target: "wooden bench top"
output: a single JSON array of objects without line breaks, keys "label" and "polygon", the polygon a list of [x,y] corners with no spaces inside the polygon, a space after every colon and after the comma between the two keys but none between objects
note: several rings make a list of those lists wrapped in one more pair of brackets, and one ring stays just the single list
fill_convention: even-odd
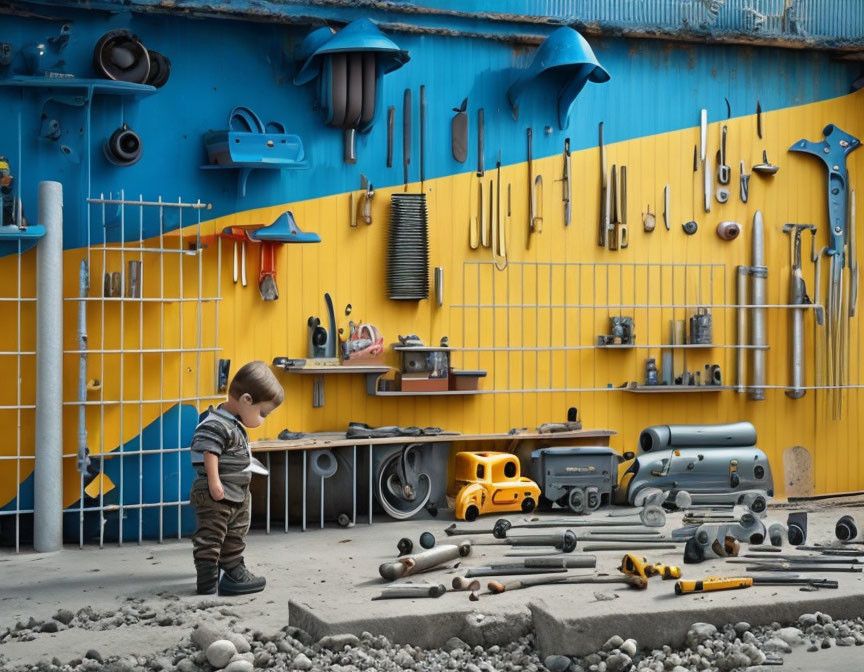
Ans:
[{"label": "wooden bench top", "polygon": [[251,443],[253,453],[311,450],[326,448],[414,443],[459,443],[466,442],[544,440],[551,441],[581,439],[608,438],[617,433],[610,430],[580,430],[553,433],[525,432],[513,434],[505,433],[481,434],[443,434],[427,436],[398,436],[382,438],[346,438],[345,434],[336,432],[326,433],[312,433],[302,438],[286,440],[272,439],[262,439]]}]

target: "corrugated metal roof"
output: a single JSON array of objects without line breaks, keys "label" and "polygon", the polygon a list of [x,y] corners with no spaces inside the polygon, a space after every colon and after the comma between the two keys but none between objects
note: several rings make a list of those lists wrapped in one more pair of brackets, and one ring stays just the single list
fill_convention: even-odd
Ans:
[{"label": "corrugated metal roof", "polygon": [[346,22],[363,16],[407,30],[458,34],[528,41],[545,35],[558,25],[570,25],[588,34],[653,37],[713,42],[738,42],[804,48],[854,50],[864,48],[864,2],[860,0],[667,0],[450,0],[76,0],[34,0],[3,5],[49,5],[122,11],[173,12],[292,22]]}]

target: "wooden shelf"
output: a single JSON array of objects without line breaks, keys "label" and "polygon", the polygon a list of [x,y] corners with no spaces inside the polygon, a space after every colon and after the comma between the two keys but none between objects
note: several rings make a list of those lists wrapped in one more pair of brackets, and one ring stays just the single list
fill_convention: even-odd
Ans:
[{"label": "wooden shelf", "polygon": [[384,391],[376,390],[370,395],[374,396],[385,397],[416,396],[446,396],[469,395],[475,395],[483,393],[483,390],[457,390],[435,391],[421,392],[423,391]]},{"label": "wooden shelf", "polygon": [[391,344],[391,349],[400,352],[448,352],[452,351],[452,348],[448,346],[406,346],[399,344]]},{"label": "wooden shelf", "polygon": [[357,365],[334,365],[330,366],[320,366],[288,367],[283,370],[287,373],[291,373],[303,375],[317,375],[315,376],[334,374],[377,374],[379,375],[387,373],[393,369],[389,366]]},{"label": "wooden shelf", "polygon": [[314,376],[313,385],[313,407],[317,408],[325,406],[325,375],[346,375],[350,374],[365,375],[366,381],[367,393],[370,388],[374,389],[379,378],[392,370],[392,367],[381,365],[350,365],[334,364],[332,365],[292,366],[284,367],[276,367],[285,372],[293,374]]},{"label": "wooden shelf", "polygon": [[731,388],[720,385],[655,385],[649,386],[632,383],[623,389],[627,392],[648,394],[699,393],[707,393],[718,392],[722,390]]}]

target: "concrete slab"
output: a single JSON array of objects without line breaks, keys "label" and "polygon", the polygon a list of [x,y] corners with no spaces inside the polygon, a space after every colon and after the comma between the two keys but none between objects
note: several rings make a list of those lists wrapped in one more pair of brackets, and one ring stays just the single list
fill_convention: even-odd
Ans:
[{"label": "concrete slab", "polygon": [[[467,593],[447,593],[439,599],[372,601],[385,583],[378,575],[377,566],[396,557],[396,541],[405,535],[416,540],[424,529],[440,532],[450,523],[443,511],[441,520],[418,522],[380,521],[371,526],[265,534],[254,530],[248,540],[247,565],[268,578],[267,590],[255,596],[219,601],[195,596],[191,544],[187,539],[151,545],[76,549],[45,555],[3,552],[0,557],[4,586],[0,599],[0,631],[30,617],[49,619],[61,606],[74,611],[89,604],[95,609],[118,609],[128,597],[142,599],[156,610],[171,608],[186,615],[181,624],[188,633],[197,620],[207,618],[272,633],[289,622],[317,636],[344,632],[384,634],[393,641],[437,648],[456,635],[471,644],[502,644],[534,629],[542,653],[584,654],[593,651],[613,634],[636,638],[640,645],[678,644],[692,621],[719,623],[746,620],[754,625],[797,618],[800,613],[818,610],[840,617],[864,614],[864,574],[831,574],[840,581],[840,590],[805,593],[795,588],[760,587],[710,595],[674,596],[673,583],[654,579],[644,592],[610,586],[550,586],[482,597],[478,602],[469,602]],[[174,644],[181,630],[141,623],[114,629],[117,653],[145,652]],[[20,662],[33,662],[59,654],[64,658],[74,636],[66,633],[40,633],[30,642],[7,642],[2,652]],[[820,508],[810,514],[810,541],[826,543],[831,541],[834,520],[855,508]],[[717,561],[681,567],[687,577],[742,574],[743,567]],[[465,567],[503,559],[508,547],[476,546]],[[622,552],[598,552],[598,571],[615,574]],[[681,564],[681,550],[643,552],[652,561]],[[417,579],[448,584],[459,571],[451,568],[428,573]],[[113,652],[109,637],[88,633],[82,641],[98,638],[108,656]],[[473,524],[478,528],[489,528],[495,519],[485,518]],[[785,511],[771,516],[785,522]],[[672,515],[667,530],[677,526]]]}]

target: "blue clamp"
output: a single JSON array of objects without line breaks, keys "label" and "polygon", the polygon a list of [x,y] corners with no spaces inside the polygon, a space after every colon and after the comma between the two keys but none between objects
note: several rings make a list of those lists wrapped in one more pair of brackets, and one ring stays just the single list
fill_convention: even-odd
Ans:
[{"label": "blue clamp", "polygon": [[823,142],[811,142],[803,139],[793,144],[788,151],[805,153],[821,159],[825,163],[828,173],[828,209],[830,229],[830,245],[827,254],[839,256],[842,263],[847,234],[847,210],[848,172],[846,168],[846,156],[860,146],[861,141],[833,124],[828,124],[823,130]]}]

